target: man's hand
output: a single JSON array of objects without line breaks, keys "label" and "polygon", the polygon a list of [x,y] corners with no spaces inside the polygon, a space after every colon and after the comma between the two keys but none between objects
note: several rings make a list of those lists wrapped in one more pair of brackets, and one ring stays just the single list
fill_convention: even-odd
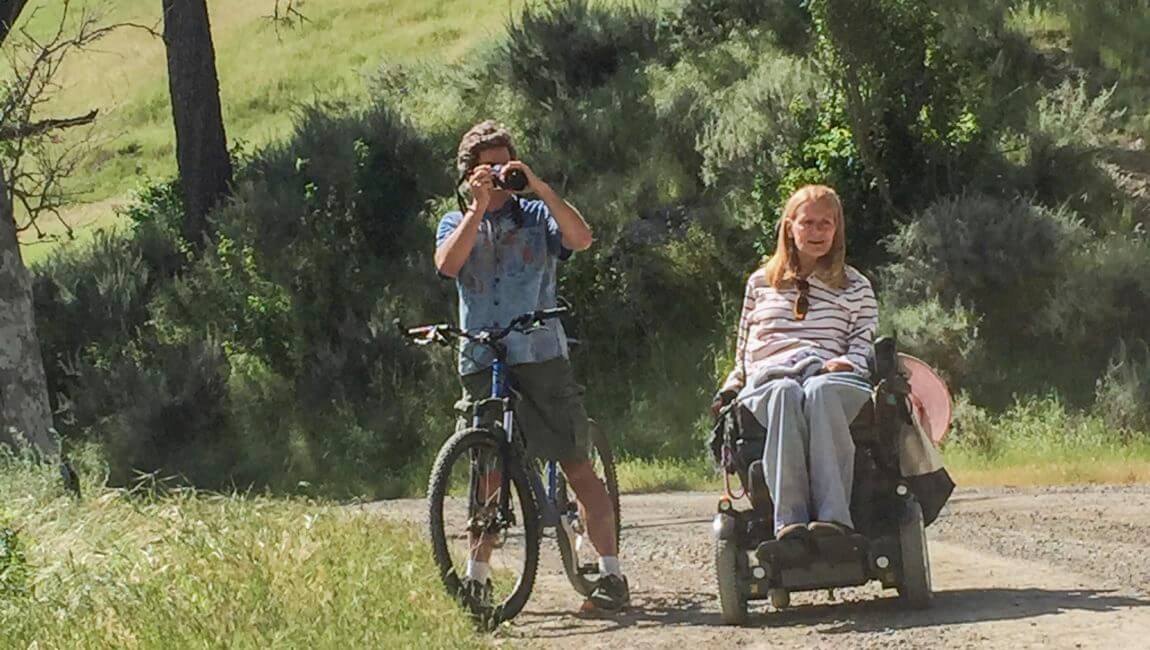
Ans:
[{"label": "man's hand", "polygon": [[504,175],[509,171],[515,169],[520,170],[525,176],[528,182],[527,187],[522,191],[539,194],[545,185],[542,181],[527,164],[520,160],[512,160],[503,166],[502,171]]},{"label": "man's hand", "polygon": [[587,249],[593,242],[591,230],[582,216],[575,208],[565,201],[545,182],[538,177],[528,165],[519,160],[511,160],[503,168],[504,173],[513,169],[518,170],[524,174],[529,183],[523,192],[532,192],[547,205],[561,232],[563,246],[572,251],[581,251]]},{"label": "man's hand", "polygon": [[850,372],[854,371],[853,365],[847,362],[840,360],[832,360],[825,363],[824,367],[829,372]]},{"label": "man's hand", "polygon": [[468,187],[475,202],[476,211],[482,214],[490,203],[492,194],[495,190],[493,176],[493,171],[490,165],[480,165],[474,169],[468,179]]}]

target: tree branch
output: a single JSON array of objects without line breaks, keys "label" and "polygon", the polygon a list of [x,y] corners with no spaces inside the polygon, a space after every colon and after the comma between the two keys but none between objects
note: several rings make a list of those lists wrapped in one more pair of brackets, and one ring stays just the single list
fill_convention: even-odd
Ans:
[{"label": "tree branch", "polygon": [[8,124],[0,125],[0,142],[5,141],[43,135],[55,130],[87,125],[92,123],[98,115],[98,109],[93,109],[85,115],[67,118],[48,119],[36,122],[12,125]]}]

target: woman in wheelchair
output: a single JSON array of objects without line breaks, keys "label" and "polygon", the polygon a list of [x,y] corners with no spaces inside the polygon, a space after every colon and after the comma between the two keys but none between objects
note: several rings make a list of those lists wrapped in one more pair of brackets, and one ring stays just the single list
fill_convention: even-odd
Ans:
[{"label": "woman in wheelchair", "polygon": [[842,535],[852,532],[851,503],[855,449],[849,428],[852,420],[871,396],[867,362],[877,325],[877,305],[871,284],[860,272],[845,264],[845,231],[842,205],[834,189],[817,185],[802,187],[787,200],[779,227],[776,251],[749,277],[738,331],[735,366],[712,404],[713,413],[737,399],[743,421],[761,427],[765,436],[763,470],[774,509],[775,538]]}]

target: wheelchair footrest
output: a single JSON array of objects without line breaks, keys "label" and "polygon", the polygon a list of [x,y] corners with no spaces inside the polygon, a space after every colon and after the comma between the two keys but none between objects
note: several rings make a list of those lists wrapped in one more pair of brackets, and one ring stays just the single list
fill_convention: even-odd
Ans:
[{"label": "wheelchair footrest", "polygon": [[814,563],[818,562],[832,565],[865,563],[868,549],[868,540],[864,536],[856,534],[838,536],[808,537],[802,539],[770,540],[760,543],[756,550],[756,556],[761,565],[772,568],[775,573],[790,568],[808,568]]}]

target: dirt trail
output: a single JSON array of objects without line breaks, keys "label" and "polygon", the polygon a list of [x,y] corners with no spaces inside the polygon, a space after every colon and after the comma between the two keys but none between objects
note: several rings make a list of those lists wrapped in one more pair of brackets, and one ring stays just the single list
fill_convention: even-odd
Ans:
[{"label": "dirt trail", "polygon": [[[623,497],[623,561],[632,585],[633,608],[611,619],[583,619],[574,614],[581,602],[564,579],[553,541],[546,538],[536,590],[523,614],[496,639],[516,646],[558,648],[764,647],[849,648],[1093,648],[1150,649],[1150,487],[1098,487],[1044,490],[960,490],[929,532],[936,599],[932,609],[921,612],[902,611],[893,595],[874,586],[837,591],[832,603],[825,592],[794,595],[791,609],[771,612],[765,602],[753,602],[749,625],[736,629],[720,625],[713,568],[710,523],[717,498],[712,494],[682,493]],[[371,505],[389,516],[421,522],[423,502],[406,500]]]}]

